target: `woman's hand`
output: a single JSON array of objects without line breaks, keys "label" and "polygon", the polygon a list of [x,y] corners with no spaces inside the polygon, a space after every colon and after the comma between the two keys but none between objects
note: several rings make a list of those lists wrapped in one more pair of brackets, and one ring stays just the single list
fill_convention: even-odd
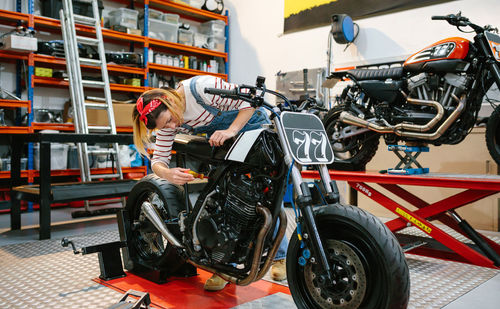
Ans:
[{"label": "woman's hand", "polygon": [[226,130],[221,130],[215,131],[212,135],[209,140],[209,144],[212,146],[219,146],[223,145],[226,140],[231,138],[235,136],[237,132],[234,132],[234,130],[228,129]]},{"label": "woman's hand", "polygon": [[165,179],[174,184],[180,185],[184,185],[186,183],[194,180],[195,179],[193,175],[186,173],[186,172],[190,171],[190,169],[182,168],[170,168],[165,171],[164,176]]}]

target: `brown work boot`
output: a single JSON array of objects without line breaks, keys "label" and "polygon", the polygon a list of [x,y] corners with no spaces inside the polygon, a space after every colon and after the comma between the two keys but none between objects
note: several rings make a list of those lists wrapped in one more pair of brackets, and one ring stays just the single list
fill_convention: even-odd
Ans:
[{"label": "brown work boot", "polygon": [[215,274],[213,274],[211,278],[210,278],[205,282],[204,289],[208,291],[219,291],[223,289],[228,283],[229,282],[225,280],[219,276]]},{"label": "brown work boot", "polygon": [[286,279],[286,260],[284,259],[280,259],[282,260],[274,261],[271,267],[271,278],[276,281],[281,281],[285,279]]}]

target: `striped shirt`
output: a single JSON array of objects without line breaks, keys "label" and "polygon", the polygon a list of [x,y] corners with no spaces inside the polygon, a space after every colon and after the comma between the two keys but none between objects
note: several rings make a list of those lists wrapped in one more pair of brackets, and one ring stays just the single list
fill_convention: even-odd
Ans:
[{"label": "striped shirt", "polygon": [[[220,78],[209,76],[201,76],[196,81],[196,91],[203,100],[205,104],[216,108],[221,111],[243,110],[251,108],[250,103],[240,100],[235,100],[221,97],[217,95],[213,95],[204,93],[204,88],[214,88],[231,90],[235,88],[237,84],[228,83]],[[209,125],[213,120],[215,116],[206,111],[196,100],[191,92],[190,86],[192,78],[181,82],[183,86],[186,100],[186,109],[184,113],[184,124],[194,128]],[[151,165],[161,162],[168,166],[171,158],[171,151],[176,133],[189,133],[188,130],[182,127],[178,127],[174,129],[167,128],[156,131],[156,140]]]}]

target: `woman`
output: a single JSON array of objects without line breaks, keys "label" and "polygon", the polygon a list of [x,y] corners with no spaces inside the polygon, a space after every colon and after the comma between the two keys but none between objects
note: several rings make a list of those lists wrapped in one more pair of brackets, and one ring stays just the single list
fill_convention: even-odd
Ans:
[{"label": "woman", "polygon": [[[144,144],[148,144],[151,130],[157,130],[155,147],[151,162],[151,166],[154,173],[174,184],[182,185],[195,179],[191,174],[186,173],[190,169],[180,168],[169,168],[172,147],[175,136],[178,132],[183,133],[206,133],[211,146],[221,146],[227,140],[242,132],[259,128],[263,123],[269,123],[269,119],[264,110],[254,110],[247,101],[229,99],[214,95],[204,93],[204,88],[233,89],[237,86],[212,76],[198,76],[180,82],[178,89],[155,89],[144,92],[139,98],[133,113],[134,141],[135,145],[142,154],[147,155]],[[286,278],[285,261],[288,239],[284,237],[276,256],[270,275],[276,280],[282,280]],[[205,290],[216,291],[223,289],[227,283],[224,279],[214,274],[205,284]]]}]

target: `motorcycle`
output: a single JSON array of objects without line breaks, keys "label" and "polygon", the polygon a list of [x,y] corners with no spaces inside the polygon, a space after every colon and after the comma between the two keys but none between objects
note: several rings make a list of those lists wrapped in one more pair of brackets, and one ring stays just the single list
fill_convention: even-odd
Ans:
[{"label": "motorcycle", "polygon": [[[241,85],[232,90],[206,88],[205,92],[227,98],[247,101],[255,108],[263,107],[271,112],[271,123],[263,128],[242,133],[231,143],[213,149],[203,137],[184,137],[173,144],[177,156],[186,156],[206,164],[208,181],[192,206],[183,187],[171,184],[155,175],[147,175],[132,188],[127,200],[127,247],[124,252],[126,268],[131,271],[157,271],[172,274],[186,263],[218,275],[226,280],[239,285],[246,285],[261,279],[268,271],[286,230],[287,218],[282,202],[289,180],[293,183],[295,198],[294,205],[297,227],[289,243],[286,264],[289,287],[296,305],[301,308],[406,308],[409,298],[409,271],[402,249],[392,233],[380,220],[362,209],[340,203],[336,183],[331,180],[326,164],[333,162],[333,154],[321,121],[318,117],[305,111],[300,112],[282,95],[265,87],[264,78],[258,77],[256,86]],[[320,186],[325,202],[318,205],[313,201],[311,190],[300,174],[301,165],[316,168],[321,176]],[[282,98],[287,103],[274,106],[263,100],[266,93]]]},{"label": "motorcycle", "polygon": [[491,103],[495,109],[488,120],[486,128],[486,142],[490,155],[500,165],[500,106],[495,107],[487,93],[490,88],[500,88],[500,37],[492,32],[499,32],[496,28],[489,26],[482,27],[472,23],[460,13],[443,16],[433,16],[432,20],[444,20],[466,33],[461,27],[470,27],[476,34],[473,42],[463,38],[453,37],[439,41],[410,56],[401,67],[382,69],[357,69],[333,73],[327,78],[333,82],[349,79],[354,83],[344,88],[336,103],[324,118],[324,124],[337,159],[330,167],[341,169],[347,165],[349,169],[362,170],[375,154],[379,144],[379,138],[381,134],[387,145],[394,145],[401,141],[407,144],[421,146],[431,144],[437,146],[444,144],[458,144],[469,134],[476,123],[483,99]]}]

